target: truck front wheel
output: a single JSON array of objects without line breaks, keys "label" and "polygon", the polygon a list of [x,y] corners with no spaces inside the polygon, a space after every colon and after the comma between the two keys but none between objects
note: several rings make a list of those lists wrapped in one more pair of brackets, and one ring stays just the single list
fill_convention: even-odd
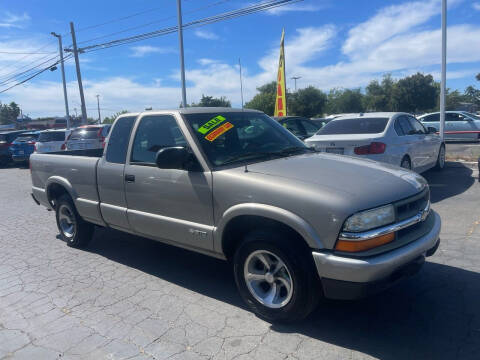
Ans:
[{"label": "truck front wheel", "polygon": [[289,322],[303,319],[314,309],[317,304],[320,292],[318,278],[312,265],[311,254],[303,250],[302,244],[294,244],[279,233],[266,230],[250,232],[237,250],[234,257],[234,274],[238,289],[243,299],[258,316],[272,322]]},{"label": "truck front wheel", "polygon": [[57,227],[63,240],[71,247],[80,248],[87,246],[92,237],[94,229],[94,225],[83,220],[79,215],[70,196],[65,194],[60,196],[55,203]]}]

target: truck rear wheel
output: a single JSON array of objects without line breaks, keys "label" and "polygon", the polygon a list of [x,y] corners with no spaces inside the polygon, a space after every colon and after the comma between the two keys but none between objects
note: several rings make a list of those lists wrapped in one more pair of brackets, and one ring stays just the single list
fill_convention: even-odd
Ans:
[{"label": "truck rear wheel", "polygon": [[92,237],[94,229],[94,225],[83,220],[79,215],[70,196],[64,194],[59,197],[55,204],[57,226],[60,232],[62,239],[66,242],[69,247],[82,248],[87,246]]},{"label": "truck rear wheel", "polygon": [[282,234],[267,230],[257,230],[248,234],[237,250],[234,257],[234,274],[238,289],[243,299],[258,316],[272,322],[290,322],[302,319],[309,315],[317,305],[320,293],[320,285],[310,254],[306,251],[302,251],[303,244],[294,245],[289,241]]}]

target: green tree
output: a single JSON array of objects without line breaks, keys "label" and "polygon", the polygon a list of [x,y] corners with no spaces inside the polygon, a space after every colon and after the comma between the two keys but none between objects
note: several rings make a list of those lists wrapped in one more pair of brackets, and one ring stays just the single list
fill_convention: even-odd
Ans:
[{"label": "green tree", "polygon": [[320,90],[310,85],[309,87],[299,90],[288,97],[288,114],[293,115],[302,116],[310,118],[323,113],[327,99],[327,95]]},{"label": "green tree", "polygon": [[364,98],[365,102],[365,107],[367,111],[392,111],[392,90],[395,84],[395,83],[390,74],[385,74],[381,82],[381,83],[376,80],[371,81],[366,88],[366,93]]},{"label": "green tree", "polygon": [[465,90],[464,92],[465,102],[474,103],[472,104],[480,105],[480,90],[472,86],[468,86]]},{"label": "green tree", "polygon": [[206,96],[202,94],[202,97],[199,103],[193,103],[189,106],[196,107],[231,107],[231,102],[228,100],[223,96],[219,98],[217,98],[210,96]]},{"label": "green tree", "polygon": [[8,124],[15,123],[15,122],[18,117],[20,113],[20,109],[18,105],[14,102],[9,103],[11,104],[0,104],[0,124]]},{"label": "green tree", "polygon": [[127,110],[123,110],[114,114],[109,117],[105,117],[102,122],[103,123],[112,124],[115,120],[117,117],[121,115],[130,112]]},{"label": "green tree", "polygon": [[331,90],[328,94],[327,99],[326,112],[330,114],[364,112],[364,95],[362,94],[360,89],[340,89],[336,88]]},{"label": "green tree", "polygon": [[431,110],[436,106],[439,93],[438,92],[438,88],[431,75],[425,75],[421,73],[417,73],[415,74],[404,78],[395,83],[392,93],[392,104],[393,110],[415,113]]},{"label": "green tree", "polygon": [[446,110],[450,111],[454,110],[458,110],[459,107],[462,102],[465,102],[465,96],[458,91],[459,90],[450,91],[450,89],[447,89],[446,94]]},{"label": "green tree", "polygon": [[245,108],[260,110],[268,115],[273,115],[275,109],[276,87],[276,82],[275,81],[268,83],[257,88],[258,94],[255,95],[250,101],[245,104]]},{"label": "green tree", "polygon": [[480,81],[480,74],[479,72],[476,76],[477,81]]}]

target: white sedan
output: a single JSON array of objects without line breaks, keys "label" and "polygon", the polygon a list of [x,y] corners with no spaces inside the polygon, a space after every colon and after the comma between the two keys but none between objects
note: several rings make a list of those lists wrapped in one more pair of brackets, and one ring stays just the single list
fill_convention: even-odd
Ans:
[{"label": "white sedan", "polygon": [[434,167],[440,170],[445,166],[445,145],[439,136],[435,134],[436,129],[432,128],[427,129],[412,115],[405,113],[363,113],[336,118],[323,127],[313,136],[305,140],[306,145],[314,148],[318,151],[366,158],[407,168],[420,173]]}]

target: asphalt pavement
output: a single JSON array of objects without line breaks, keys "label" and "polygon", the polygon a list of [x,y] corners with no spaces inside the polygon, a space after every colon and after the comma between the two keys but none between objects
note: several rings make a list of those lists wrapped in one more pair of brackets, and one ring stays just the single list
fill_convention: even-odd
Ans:
[{"label": "asphalt pavement", "polygon": [[446,151],[447,159],[454,161],[458,160],[471,161],[476,162],[480,157],[480,142],[446,142]]},{"label": "asphalt pavement", "polygon": [[450,164],[442,173],[429,172],[424,175],[430,183],[433,209],[440,213],[443,223],[440,249],[427,262],[419,274],[380,295],[360,301],[322,301],[317,310],[305,321],[289,326],[273,325],[259,319],[246,309],[237,293],[230,267],[225,262],[149,240],[104,229],[97,229],[88,250],[70,249],[59,239],[54,214],[34,204],[29,194],[31,185],[29,170],[16,168],[0,169],[0,359],[291,359],[478,359],[480,352],[480,187],[477,171],[460,163]]}]

